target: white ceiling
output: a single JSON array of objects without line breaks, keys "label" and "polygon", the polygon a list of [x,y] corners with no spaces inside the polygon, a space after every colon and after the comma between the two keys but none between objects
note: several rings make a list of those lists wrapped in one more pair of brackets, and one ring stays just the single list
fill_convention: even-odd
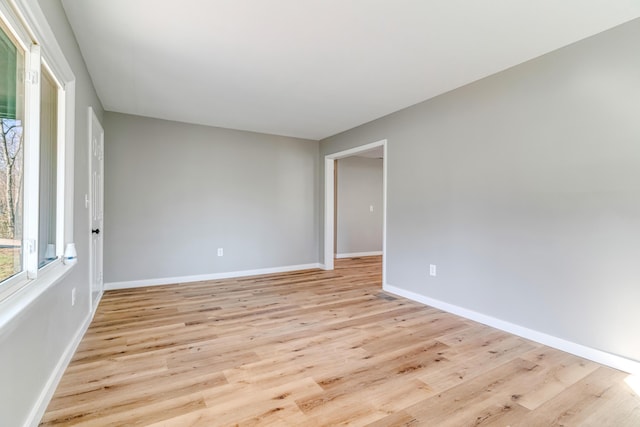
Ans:
[{"label": "white ceiling", "polygon": [[110,111],[230,128],[315,139],[325,138],[497,72],[640,16],[640,0],[223,0],[62,0],[103,106]]}]

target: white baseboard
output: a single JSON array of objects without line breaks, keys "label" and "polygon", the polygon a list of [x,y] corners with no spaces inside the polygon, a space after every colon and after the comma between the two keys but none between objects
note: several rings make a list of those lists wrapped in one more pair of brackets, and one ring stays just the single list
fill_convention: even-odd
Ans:
[{"label": "white baseboard", "polygon": [[55,392],[60,381],[76,350],[93,319],[94,311],[88,315],[68,345],[53,371],[49,377],[41,392],[26,421],[25,425],[34,427],[38,426],[41,420],[44,415],[49,403]]},{"label": "white baseboard", "polygon": [[337,254],[336,253],[335,258],[339,259],[344,258],[365,257],[368,256],[376,256],[383,255],[383,251],[374,251],[372,252],[363,252],[347,253]]},{"label": "white baseboard", "polygon": [[640,362],[576,343],[508,322],[471,310],[428,297],[384,283],[383,290],[424,304],[495,328],[575,355],[635,375],[640,375]]},{"label": "white baseboard", "polygon": [[315,269],[320,269],[324,267],[318,263],[309,264],[295,265],[278,267],[248,270],[208,274],[162,278],[127,281],[104,283],[104,290],[128,289],[132,288],[194,282],[216,280],[231,278],[289,272],[302,270]]}]

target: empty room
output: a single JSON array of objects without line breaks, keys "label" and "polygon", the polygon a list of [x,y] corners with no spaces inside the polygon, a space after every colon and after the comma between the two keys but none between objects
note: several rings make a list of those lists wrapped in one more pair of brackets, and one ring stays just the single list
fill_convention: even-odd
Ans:
[{"label": "empty room", "polygon": [[640,3],[626,0],[553,1],[335,0],[0,0],[0,426],[335,426],[640,426],[640,419],[640,38]]}]

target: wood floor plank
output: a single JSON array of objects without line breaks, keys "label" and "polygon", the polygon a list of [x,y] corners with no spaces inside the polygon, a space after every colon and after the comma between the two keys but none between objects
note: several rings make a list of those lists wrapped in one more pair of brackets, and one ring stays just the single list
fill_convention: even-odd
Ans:
[{"label": "wood floor plank", "polygon": [[555,398],[549,400],[522,419],[522,425],[537,425],[560,426],[572,425],[581,426],[640,426],[640,398],[631,391],[624,383],[625,374],[605,367],[599,367],[595,371],[558,394]]},{"label": "wood floor plank", "polygon": [[[420,379],[436,391],[445,391],[455,386],[466,383],[494,368],[501,366],[507,362],[538,347],[531,343],[518,337],[505,334],[500,339],[494,340],[490,346],[468,347],[463,351],[450,351],[451,346],[442,353],[444,360],[438,367],[427,368]],[[487,342],[483,339],[483,344]]]},{"label": "wood floor plank", "polygon": [[565,353],[547,348],[542,348],[525,355],[520,356],[524,359],[535,361],[536,363],[547,367],[543,380],[537,383],[536,387],[531,390],[517,399],[518,404],[531,410],[535,409],[596,370],[599,365],[594,362],[587,361],[578,357]]},{"label": "wood floor plank", "polygon": [[391,427],[402,426],[406,427],[413,426],[418,426],[419,422],[414,416],[409,414],[406,411],[402,410],[401,411],[395,412],[382,417],[377,420],[370,423],[366,424],[366,426],[371,427]]},{"label": "wood floor plank", "polygon": [[520,387],[540,372],[541,368],[536,363],[515,358],[493,369],[473,378],[410,407],[404,410],[426,425],[448,426],[473,425],[488,407],[499,405],[508,400],[511,393],[515,390],[521,391]]},{"label": "wood floor plank", "polygon": [[524,339],[381,291],[381,257],[336,260],[334,271],[314,270],[106,292],[91,324],[44,415],[41,425],[120,426],[126,425],[157,426],[324,426],[328,425],[379,426],[636,426],[640,426],[640,399],[623,381],[628,375]]}]

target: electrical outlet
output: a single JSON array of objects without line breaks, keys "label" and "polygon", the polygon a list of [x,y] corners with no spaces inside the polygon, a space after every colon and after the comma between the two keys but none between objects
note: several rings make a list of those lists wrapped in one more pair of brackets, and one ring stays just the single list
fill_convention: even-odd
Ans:
[{"label": "electrical outlet", "polygon": [[430,276],[437,276],[437,269],[436,265],[432,264],[430,264],[429,271]]},{"label": "electrical outlet", "polygon": [[217,251],[217,256],[222,257],[224,255],[223,248],[218,248]]},{"label": "electrical outlet", "polygon": [[71,294],[71,305],[74,306],[76,301],[76,288],[73,288]]}]

